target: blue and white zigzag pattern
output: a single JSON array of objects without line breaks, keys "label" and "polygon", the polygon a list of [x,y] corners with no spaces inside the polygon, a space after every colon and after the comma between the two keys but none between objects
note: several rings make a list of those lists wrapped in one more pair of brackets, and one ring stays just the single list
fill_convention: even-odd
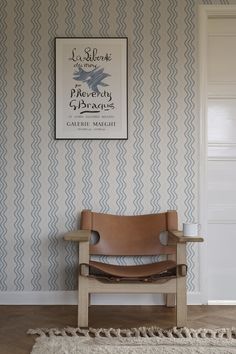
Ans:
[{"label": "blue and white zigzag pattern", "polygon": [[7,203],[6,205],[7,195],[6,191],[7,187],[7,158],[6,160],[7,151],[6,147],[7,141],[6,135],[7,129],[6,123],[7,119],[7,115],[6,111],[7,107],[6,101],[7,93],[6,89],[7,85],[6,77],[7,71],[6,67],[7,61],[7,48],[6,43],[7,37],[6,33],[7,25],[6,21],[7,17],[6,7],[7,5],[7,0],[3,0],[1,3],[0,20],[0,41],[1,45],[0,58],[1,63],[0,70],[0,93],[1,97],[0,102],[1,122],[0,137],[0,199],[1,200],[0,207],[0,273],[0,291],[7,291],[7,274],[6,272],[7,264],[6,260],[7,254],[6,248],[7,244],[7,225],[6,227],[7,219]]},{"label": "blue and white zigzag pattern", "polygon": [[[186,185],[185,192],[185,204],[186,208],[185,215],[186,220],[190,222],[194,222],[194,217],[195,205],[194,201],[196,197],[193,192],[195,187],[194,182],[194,169],[195,161],[194,157],[195,151],[194,147],[195,143],[194,135],[193,134],[195,129],[194,124],[194,77],[195,71],[194,66],[195,62],[194,45],[194,18],[195,14],[194,9],[195,4],[193,0],[191,0],[186,3],[185,10],[186,15],[185,18],[185,26],[186,24],[185,32],[186,38],[185,43],[185,57],[186,61],[184,66],[186,71],[185,78],[186,85],[185,86],[185,97],[184,101],[186,106],[185,111],[185,136],[186,140],[184,145],[186,153],[185,154],[185,169],[186,175],[184,180]],[[188,264],[189,268],[188,277],[188,284],[189,290],[193,290],[194,286],[193,282],[194,278],[193,270],[194,266],[193,262],[194,254],[193,244],[188,247]]]},{"label": "blue and white zigzag pattern", "polygon": [[134,49],[133,53],[134,61],[133,67],[134,69],[134,73],[133,77],[134,81],[134,85],[133,89],[134,95],[134,118],[133,122],[134,130],[133,137],[134,135],[134,152],[133,157],[135,162],[134,167],[134,186],[133,190],[134,194],[134,205],[135,209],[133,213],[138,214],[142,212],[143,208],[142,204],[144,195],[143,194],[143,189],[144,185],[142,180],[144,175],[143,170],[143,144],[144,140],[142,135],[143,129],[143,101],[142,103],[143,95],[143,76],[144,72],[143,67],[143,52],[144,54],[143,41],[144,37],[142,32],[144,27],[142,19],[143,19],[143,8],[144,4],[143,0],[137,0],[134,4],[134,28],[133,32],[134,38],[133,43]]},{"label": "blue and white zigzag pattern", "polygon": [[126,12],[126,0],[120,0],[117,2],[117,6],[116,8],[117,12],[117,16],[116,20],[117,28],[116,32],[117,36],[126,36],[126,27],[127,29],[126,22],[127,15]]},{"label": "blue and white zigzag pattern", "polygon": [[151,200],[152,212],[158,212],[160,209],[159,201],[160,199],[160,180],[159,182],[160,174],[160,157],[159,159],[160,151],[160,96],[160,92],[159,88],[160,84],[160,24],[160,10],[159,12],[160,5],[160,1],[152,0],[151,13],[152,13],[151,22],[152,27],[151,30],[152,37],[151,44],[152,49],[151,52],[151,60],[152,58],[151,67],[152,72],[151,75],[151,117],[152,117],[151,122],[152,131],[151,132],[151,159],[152,163],[151,168]]},{"label": "blue and white zigzag pattern", "polygon": [[99,33],[102,37],[106,37],[109,36],[109,13],[108,9],[110,5],[110,0],[100,0],[100,6],[99,10],[100,14],[99,20],[100,28]]},{"label": "blue and white zigzag pattern", "polygon": [[109,212],[109,202],[108,204],[109,196],[109,192],[108,194],[109,188],[109,183],[108,181],[109,177],[109,173],[108,169],[109,165],[109,142],[107,141],[102,141],[99,145],[101,152],[99,156],[100,160],[100,164],[99,168],[100,174],[99,180],[100,184],[99,193],[100,191],[100,211],[103,212]]},{"label": "blue and white zigzag pattern", "polygon": [[50,129],[48,134],[49,138],[49,142],[48,147],[49,151],[48,155],[49,163],[48,169],[49,173],[48,181],[49,185],[48,192],[49,197],[48,202],[49,207],[48,218],[49,218],[48,225],[49,232],[48,237],[49,241],[48,248],[49,253],[48,258],[49,265],[48,270],[49,275],[48,284],[50,290],[58,290],[58,267],[59,269],[58,258],[59,254],[58,247],[58,240],[57,236],[58,232],[58,215],[57,217],[58,206],[58,150],[56,141],[54,141],[54,75],[53,77],[54,69],[54,60],[53,56],[54,50],[54,44],[53,39],[56,35],[57,27],[57,11],[58,1],[56,0],[53,2],[49,2],[48,12],[49,14],[49,43],[48,41],[49,50],[48,54],[49,58],[49,75],[48,79],[49,83],[48,89],[49,93],[48,103],[49,101],[49,127]]},{"label": "blue and white zigzag pattern", "polygon": [[32,221],[31,225],[32,229],[32,235],[31,233],[32,243],[31,247],[32,255],[31,257],[32,265],[31,271],[32,275],[31,284],[34,291],[42,290],[40,282],[41,276],[40,270],[41,266],[41,253],[40,249],[41,243],[41,226],[40,228],[41,218],[40,214],[41,210],[41,180],[40,182],[41,174],[41,135],[40,137],[41,129],[40,121],[41,117],[40,111],[41,107],[40,97],[41,99],[41,71],[40,66],[41,60],[40,56],[41,48],[40,44],[41,40],[40,30],[41,28],[41,21],[40,4],[37,0],[33,0],[32,5],[32,43],[32,62],[31,66],[32,72],[31,78],[32,82],[32,88],[31,86],[32,96],[31,100],[32,104],[32,127],[31,136],[32,140],[31,147],[31,158],[32,162],[31,171],[31,181],[32,185],[31,190],[32,197],[31,202],[32,211],[31,212]]},{"label": "blue and white zigzag pattern", "polygon": [[[196,80],[196,16],[198,3],[227,4],[235,0],[55,0],[49,1],[37,0],[2,0],[0,16],[0,56],[1,60],[0,89],[1,93],[0,106],[1,117],[0,146],[0,190],[1,202],[0,225],[0,291],[74,290],[77,286],[77,244],[61,242],[63,231],[75,229],[77,224],[77,214],[82,208],[99,209],[104,212],[114,209],[115,213],[122,214],[131,213],[138,214],[144,212],[144,206],[150,204],[151,212],[156,212],[165,207],[166,198],[169,209],[181,206],[186,221],[194,221],[197,216],[197,192],[196,159],[197,155]],[[90,37],[94,36],[111,37],[115,36],[129,38],[129,94],[129,141],[54,140],[55,111],[54,37]],[[197,278],[197,251],[191,245],[188,249],[188,286],[190,291],[196,290]],[[104,260],[121,264],[142,264],[149,261],[156,261],[158,257],[114,257],[110,259],[99,257]],[[180,145],[184,164],[184,192],[180,196],[177,182],[181,179],[179,165]],[[178,123],[182,118],[181,125],[184,129],[184,146],[178,139],[183,134]],[[182,105],[184,110],[182,117],[177,117],[177,113],[182,110]],[[146,165],[150,166],[148,174],[144,169]],[[61,227],[62,214],[66,220]],[[181,48],[179,35],[183,35]],[[134,178],[129,186],[129,177]],[[167,182],[168,192],[164,191]],[[6,253],[12,250],[12,256]],[[25,181],[30,181],[29,188]],[[177,81],[181,76],[182,82]]]},{"label": "blue and white zigzag pattern", "polygon": [[14,202],[14,238],[15,242],[14,249],[15,256],[14,257],[14,269],[15,277],[14,282],[16,291],[24,291],[24,263],[23,259],[24,255],[24,241],[23,237],[24,233],[24,228],[23,226],[24,218],[23,214],[24,210],[24,180],[23,182],[24,174],[23,168],[24,164],[24,136],[23,138],[24,127],[23,123],[24,119],[24,113],[23,115],[24,105],[23,101],[24,93],[23,89],[24,85],[24,81],[23,77],[24,73],[23,67],[24,59],[23,32],[24,28],[24,14],[23,7],[24,3],[20,0],[17,0],[14,10],[14,19],[15,27],[14,31],[15,39],[14,43],[15,47],[14,79],[15,83],[14,92],[14,114],[15,118],[14,123],[15,127],[14,134],[15,141],[14,146],[14,158],[15,162],[14,171],[14,193],[15,197]]},{"label": "blue and white zigzag pattern", "polygon": [[168,115],[168,119],[167,123],[168,127],[168,142],[167,146],[169,151],[167,156],[168,162],[167,171],[168,169],[168,175],[167,179],[168,185],[168,205],[169,209],[176,209],[177,191],[176,193],[177,185],[177,169],[176,171],[177,163],[177,147],[176,149],[177,139],[176,135],[177,129],[177,115],[176,111],[177,107],[177,78],[176,80],[177,72],[177,43],[176,45],[177,37],[177,21],[177,14],[176,10],[177,6],[177,0],[170,0],[169,3],[167,10],[168,10],[168,17],[167,22],[169,27],[167,31],[168,39],[168,54],[167,52],[168,62],[167,66],[168,70],[168,88],[167,86],[168,94],[168,99],[167,97],[168,107],[167,111]]}]

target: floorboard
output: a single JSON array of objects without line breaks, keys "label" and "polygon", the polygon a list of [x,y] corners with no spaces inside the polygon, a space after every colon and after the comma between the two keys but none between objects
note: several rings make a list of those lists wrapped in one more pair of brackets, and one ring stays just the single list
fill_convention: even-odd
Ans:
[{"label": "floorboard", "polygon": [[[57,327],[61,328],[69,326],[75,327],[77,318],[77,306],[31,306],[16,306],[0,306],[0,354],[26,354],[30,352],[34,342],[34,337],[26,334],[28,328],[48,328]],[[168,328],[173,327],[175,318],[175,312],[173,308],[168,308],[160,306],[92,306],[90,309],[90,323],[91,327],[116,328],[146,327],[155,326],[163,328]],[[188,306],[188,327],[195,328],[205,328],[236,327],[236,306]]]}]

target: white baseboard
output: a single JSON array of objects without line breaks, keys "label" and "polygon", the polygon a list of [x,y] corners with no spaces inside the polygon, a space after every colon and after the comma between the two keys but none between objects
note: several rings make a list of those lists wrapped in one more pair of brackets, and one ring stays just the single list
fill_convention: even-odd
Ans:
[{"label": "white baseboard", "polygon": [[[40,291],[24,292],[21,291],[17,292],[0,292],[0,305],[77,305],[77,291]],[[102,295],[98,294],[96,295],[92,295],[91,304],[98,305],[164,305],[163,295],[141,294],[136,294],[135,296],[131,294],[124,294],[116,295],[112,294],[108,295]],[[188,293],[188,305],[196,305],[201,304],[201,298],[200,293]]]},{"label": "white baseboard", "polygon": [[163,305],[164,303],[163,295],[155,294],[157,295],[147,294],[118,294],[120,295],[115,294],[103,295],[101,294],[91,295],[91,304],[94,305]]},{"label": "white baseboard", "polygon": [[31,291],[33,292],[27,291],[28,292],[21,291],[16,292],[0,292],[0,304],[3,305],[70,305],[77,304],[77,291]]},{"label": "white baseboard", "polygon": [[209,300],[208,303],[208,305],[236,305],[236,300]]}]

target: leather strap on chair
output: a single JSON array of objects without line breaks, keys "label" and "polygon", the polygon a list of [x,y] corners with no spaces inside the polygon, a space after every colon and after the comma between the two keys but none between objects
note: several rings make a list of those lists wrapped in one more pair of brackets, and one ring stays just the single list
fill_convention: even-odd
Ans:
[{"label": "leather strap on chair", "polygon": [[134,278],[130,278],[114,277],[106,275],[91,275],[91,274],[87,277],[97,279],[103,282],[116,283],[122,282],[123,283],[128,283],[135,282],[135,283],[139,282],[143,282],[150,283],[159,281],[160,282],[166,281],[170,279],[170,278],[174,278],[177,277],[173,274],[165,274],[155,276],[147,277],[141,278],[143,277]]},{"label": "leather strap on chair", "polygon": [[188,267],[186,264],[179,264],[177,265],[178,271],[178,275],[182,276],[186,276],[187,275],[187,271]]},{"label": "leather strap on chair", "polygon": [[[176,276],[176,263],[170,260],[151,264],[140,265],[130,266],[124,266],[114,265],[92,261],[88,264],[80,264],[80,274],[83,275],[103,280],[115,282],[120,281],[139,281],[150,282],[155,281],[161,278],[167,277],[171,277]],[[179,275],[184,275],[184,269],[187,270],[186,265],[178,265],[178,270]],[[89,274],[84,274],[83,269],[88,268],[89,266]]]}]

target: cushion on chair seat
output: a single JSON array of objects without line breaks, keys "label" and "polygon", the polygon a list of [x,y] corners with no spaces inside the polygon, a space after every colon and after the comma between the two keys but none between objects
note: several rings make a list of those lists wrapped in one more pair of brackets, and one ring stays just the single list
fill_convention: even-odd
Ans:
[{"label": "cushion on chair seat", "polygon": [[[163,261],[156,263],[140,265],[128,266],[124,266],[102,263],[94,261],[90,261],[89,264],[90,270],[95,271],[99,271],[97,278],[102,278],[103,276],[107,279],[112,279],[110,280],[117,279],[115,280],[123,279],[144,280],[146,281],[151,280],[155,280],[155,278],[167,276],[174,276],[176,273],[176,262],[169,260]],[[97,277],[94,274],[93,277]]]}]

